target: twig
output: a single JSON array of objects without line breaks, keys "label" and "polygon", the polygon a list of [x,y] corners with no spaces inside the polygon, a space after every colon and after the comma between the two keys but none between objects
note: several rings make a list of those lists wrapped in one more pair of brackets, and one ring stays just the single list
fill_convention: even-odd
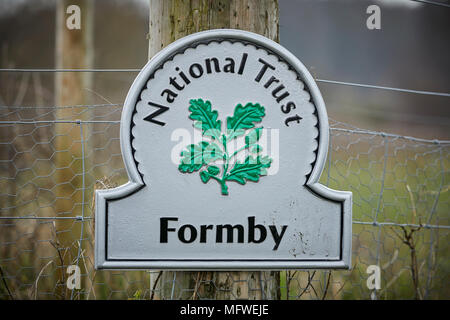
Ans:
[{"label": "twig", "polygon": [[[317,298],[318,298],[318,296],[317,292],[315,288],[312,284],[311,282],[311,287]],[[315,275],[315,272],[314,273]],[[313,276],[314,278],[314,275]]]},{"label": "twig", "polygon": [[154,285],[153,283],[151,298],[150,296],[150,300],[153,300],[154,298],[154,297],[156,286],[162,275],[163,271],[159,271],[159,273],[156,279]]},{"label": "twig", "polygon": [[333,296],[335,297],[338,296],[338,295],[343,289],[347,283],[349,281],[345,280],[344,281],[340,288],[335,292]]},{"label": "twig", "polygon": [[113,103],[100,94],[89,88],[83,88],[88,91],[89,91],[94,94],[101,98],[103,100],[111,104],[113,104]]},{"label": "twig", "polygon": [[328,274],[328,278],[324,293],[323,292],[322,300],[325,300],[325,298],[327,294],[330,283],[331,275],[331,271],[329,271]]},{"label": "twig", "polygon": [[395,275],[394,276],[391,280],[387,283],[385,287],[380,290],[380,293],[384,292],[382,291],[387,291],[387,290],[401,275],[405,270],[408,270],[406,269],[402,269]]},{"label": "twig", "polygon": [[382,270],[385,270],[386,269],[396,261],[398,257],[399,250],[397,248],[394,252],[394,254],[391,260],[382,266]]},{"label": "twig", "polygon": [[41,270],[35,282],[35,293],[34,298],[36,301],[37,296],[38,282],[42,273],[47,267],[48,266],[52,263],[53,263],[53,260],[50,260]]},{"label": "twig", "polygon": [[416,211],[414,196],[412,193],[411,189],[407,183],[406,187],[409,194],[412,205],[412,211],[413,215],[412,224],[415,224],[417,212]]},{"label": "twig", "polygon": [[289,296],[290,286],[291,281],[294,277],[296,275],[297,271],[294,271],[291,275],[290,271],[287,271],[286,280],[286,299],[289,300]]},{"label": "twig", "polygon": [[[56,242],[52,241],[50,241],[50,244],[54,247],[58,254],[60,262],[61,272],[62,283],[64,290],[63,288],[63,292],[62,299],[65,300],[66,296],[66,290],[64,286],[66,279],[65,281],[64,262],[64,257],[61,255],[60,245],[57,235],[55,223],[53,221],[53,225],[54,229],[53,230],[55,234],[55,238]],[[66,250],[65,254],[67,252],[67,248]]]},{"label": "twig", "polygon": [[408,231],[406,227],[401,226],[402,232],[403,230],[403,235],[399,234],[391,227],[394,233],[402,242],[408,246],[410,250],[411,262],[410,268],[411,270],[412,278],[415,291],[415,299],[423,299],[419,289],[419,277],[417,264],[416,245],[414,239],[414,233],[418,231],[422,228],[421,224],[416,228],[412,228]]},{"label": "twig", "polygon": [[289,300],[290,290],[290,281],[291,283],[290,275],[290,271],[287,271],[286,274],[286,300]]},{"label": "twig", "polygon": [[202,273],[202,279],[203,277],[202,271],[201,273],[200,270],[197,274],[197,276],[195,285],[193,295],[192,294],[191,300],[195,300],[199,286],[200,276]]},{"label": "twig", "polygon": [[93,290],[94,282],[94,281],[96,277],[96,271],[95,269],[91,283],[91,285],[88,292],[86,299],[87,300],[89,300],[89,297],[92,290],[94,298],[95,300],[97,299],[95,294],[95,290]]},{"label": "twig", "polygon": [[299,298],[306,292],[310,285],[311,287],[315,293],[317,297],[317,293],[312,285],[312,281],[315,275],[316,271],[313,272],[311,277],[311,275],[309,271],[307,272],[308,274],[308,282],[306,286],[299,296],[297,297]]},{"label": "twig", "polygon": [[5,288],[6,288],[9,295],[12,301],[13,299],[14,301],[14,296],[12,295],[7,283],[2,269],[0,265],[0,275],[2,278]]},{"label": "twig", "polygon": [[[84,251],[86,250],[82,250],[81,253],[81,257],[83,261],[84,266],[86,271],[86,273],[88,276],[89,277],[88,273],[88,269],[86,263],[84,255]],[[88,299],[90,292],[93,286],[93,281],[92,279],[91,284],[86,300]],[[94,298],[95,299],[96,299],[95,292],[95,291],[93,292]],[[94,276],[95,278],[95,274],[94,272]]]}]

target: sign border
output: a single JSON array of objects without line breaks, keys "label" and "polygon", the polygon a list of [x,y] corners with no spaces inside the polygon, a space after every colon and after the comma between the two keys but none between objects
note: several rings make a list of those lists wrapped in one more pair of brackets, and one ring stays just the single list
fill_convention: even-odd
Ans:
[{"label": "sign border", "polygon": [[[277,43],[263,36],[246,31],[229,29],[217,29],[197,33],[187,36],[172,43],[155,55],[142,69],[134,81],[127,95],[122,111],[120,127],[120,141],[123,160],[130,182],[116,188],[95,191],[95,269],[154,269],[177,270],[250,270],[313,269],[349,269],[351,265],[352,209],[352,193],[347,191],[336,191],[322,185],[318,182],[324,167],[328,150],[329,138],[329,132],[328,119],[324,102],[318,87],[313,78],[306,68],[294,55]],[[141,189],[145,185],[133,156],[134,152],[131,142],[133,138],[131,132],[136,103],[140,100],[140,95],[142,90],[155,71],[175,55],[196,44],[204,41],[239,41],[257,45],[277,56],[291,67],[305,84],[305,88],[309,91],[317,112],[319,134],[315,162],[305,184],[306,188],[318,196],[332,201],[341,203],[341,252],[339,260],[259,259],[216,259],[208,260],[196,259],[120,260],[108,259],[107,254],[108,202],[121,199]]]}]

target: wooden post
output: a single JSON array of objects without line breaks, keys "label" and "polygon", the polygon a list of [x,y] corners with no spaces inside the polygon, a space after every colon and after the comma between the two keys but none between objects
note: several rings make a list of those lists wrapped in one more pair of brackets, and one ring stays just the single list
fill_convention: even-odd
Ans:
[{"label": "wooden post", "polygon": [[[166,46],[172,42],[187,35],[201,31],[220,28],[239,29],[258,33],[278,42],[279,38],[279,23],[278,0],[191,0],[150,0],[149,35],[149,59]],[[279,272],[156,272],[151,274],[151,289],[155,288],[153,296],[156,299],[195,299],[199,298],[218,299],[277,299],[279,295]]]},{"label": "wooden post", "polygon": [[[61,216],[82,216],[83,185],[90,185],[85,179],[83,169],[88,170],[83,156],[82,141],[88,137],[88,127],[84,125],[81,132],[81,124],[73,123],[56,123],[54,144],[55,154],[54,162],[55,168],[55,214]],[[57,69],[81,69],[92,68],[93,52],[93,0],[58,0],[56,7],[56,39],[55,43],[56,51],[55,57]],[[55,76],[55,105],[62,106],[87,105],[87,94],[91,94],[85,89],[91,87],[92,72],[58,72]],[[86,223],[74,220],[56,220],[56,229],[59,233],[57,246],[65,253],[60,272],[66,272],[67,264],[76,264],[79,246],[84,244],[77,242],[81,237],[81,224]],[[55,114],[55,120],[87,120],[90,116],[89,111],[84,106],[75,108],[57,108]],[[67,19],[77,12],[73,11],[67,12],[67,8],[72,5],[78,6],[80,15],[80,28],[70,29],[67,24]],[[71,294],[67,295],[64,289],[62,294],[63,298],[69,298]],[[66,254],[63,248],[70,248]],[[90,198],[85,194],[85,200]],[[80,260],[79,267],[83,267]],[[64,283],[61,288],[66,288]],[[88,207],[85,203],[84,208]]]}]

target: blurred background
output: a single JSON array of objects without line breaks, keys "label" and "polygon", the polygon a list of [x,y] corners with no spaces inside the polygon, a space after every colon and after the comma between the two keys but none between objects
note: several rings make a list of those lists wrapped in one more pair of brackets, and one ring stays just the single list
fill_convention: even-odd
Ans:
[{"label": "blurred background", "polygon": [[[330,1],[326,0],[280,0],[279,4],[280,16],[280,42],[297,56],[316,78],[330,80],[446,93],[450,93],[450,43],[450,8],[407,0],[387,0],[383,1],[349,0]],[[433,139],[449,139],[450,111],[448,97],[415,94],[323,83],[319,83],[330,117],[359,127]],[[55,12],[55,0],[0,0],[0,67],[5,68],[55,68]],[[93,59],[92,68],[128,68],[139,69],[146,63],[148,54],[148,16],[149,4],[147,0],[95,0],[93,9],[94,21],[92,49]],[[38,99],[34,98],[34,90],[29,90],[17,101],[17,94],[23,75],[1,72],[0,77],[0,104],[10,105],[18,101],[23,105],[37,104],[50,105],[54,103],[54,74],[38,74],[41,87]],[[137,72],[121,73],[97,73],[92,75],[92,90],[114,103],[122,103]],[[381,30],[369,30],[366,26],[367,15],[366,10],[370,4],[379,4],[381,11]],[[89,104],[99,102],[99,96],[91,92],[86,95]]]},{"label": "blurred background", "polygon": [[[289,270],[278,272],[221,272],[163,273],[153,270],[131,271],[94,270],[94,190],[117,187],[128,181],[120,153],[119,125],[123,102],[134,79],[148,59],[149,0],[92,0],[82,7],[82,28],[85,38],[79,40],[80,32],[68,32],[64,26],[65,8],[71,0],[0,0],[0,299],[265,299],[450,299],[450,293],[450,214],[450,130],[450,61],[449,56],[450,2],[399,0],[279,0],[280,42],[298,57],[317,80],[330,118],[330,145],[321,183],[337,190],[353,191],[352,270]],[[82,289],[72,291],[66,285],[68,264],[81,267]],[[381,10],[381,30],[369,30],[366,25],[368,5],[377,4]],[[367,267],[377,265],[381,270],[381,288],[376,290],[367,286]],[[430,94],[420,94],[370,88],[366,85],[425,91]],[[72,69],[96,69],[96,72],[56,72],[52,69]],[[356,87],[326,81],[362,84]]]}]

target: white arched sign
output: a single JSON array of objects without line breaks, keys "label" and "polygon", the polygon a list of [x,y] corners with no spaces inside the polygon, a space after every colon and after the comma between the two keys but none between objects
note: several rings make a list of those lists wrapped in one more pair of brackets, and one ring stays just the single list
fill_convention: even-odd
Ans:
[{"label": "white arched sign", "polygon": [[215,270],[306,268],[349,268],[351,259],[351,193],[332,190],[318,183],[327,156],[329,131],[325,105],[316,83],[302,63],[282,46],[260,35],[236,30],[213,30],[190,35],[169,45],[146,64],[133,83],[126,98],[121,121],[121,149],[130,182],[114,189],[96,191],[96,249],[95,268]]}]

